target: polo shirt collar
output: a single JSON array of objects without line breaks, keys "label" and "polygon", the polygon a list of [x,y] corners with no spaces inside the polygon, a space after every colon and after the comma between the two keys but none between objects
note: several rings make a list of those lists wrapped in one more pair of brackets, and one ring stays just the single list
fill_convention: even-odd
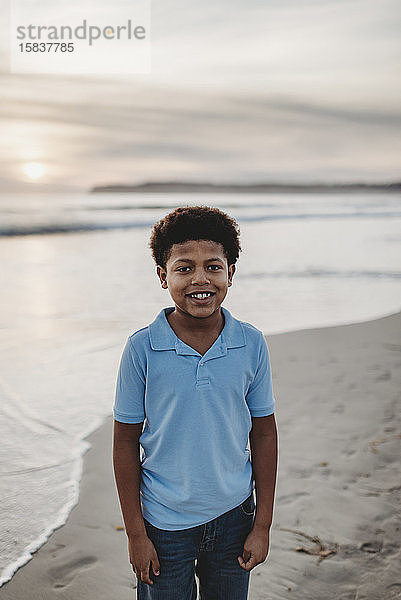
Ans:
[{"label": "polo shirt collar", "polygon": [[[175,350],[178,354],[193,355],[200,356],[200,354],[177,337],[167,320],[166,314],[174,310],[174,307],[170,307],[162,309],[156,318],[149,326],[149,337],[152,350]],[[235,348],[244,346],[246,343],[243,327],[240,321],[234,318],[226,308],[221,307],[225,320],[225,325],[219,337],[210,349],[205,353],[205,358],[216,358],[226,354],[228,348]]]}]

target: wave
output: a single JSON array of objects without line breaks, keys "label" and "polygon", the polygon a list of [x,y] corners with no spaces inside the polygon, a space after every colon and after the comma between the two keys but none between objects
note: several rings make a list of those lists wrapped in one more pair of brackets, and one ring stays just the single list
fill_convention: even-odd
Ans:
[{"label": "wave", "polygon": [[128,222],[124,223],[107,223],[103,224],[95,223],[82,223],[60,224],[56,223],[50,224],[26,225],[18,225],[0,226],[0,237],[22,236],[33,235],[70,233],[118,229],[141,228],[152,226],[153,222],[146,223],[140,222]]},{"label": "wave", "polygon": [[375,279],[379,278],[388,279],[401,279],[401,272],[400,272],[365,270],[345,270],[341,271],[325,269],[312,268],[299,271],[291,271],[285,270],[278,272],[259,272],[244,274],[239,273],[237,277],[239,279],[282,278],[337,278],[371,278]]},{"label": "wave", "polygon": [[[0,224],[0,237],[36,235],[67,233],[108,230],[138,228],[149,228],[154,224],[154,220],[143,220],[139,221],[127,220],[117,222],[96,223],[98,222],[65,223],[53,222],[54,223],[24,224]],[[360,211],[353,211],[355,212],[312,213],[249,215],[240,215],[236,217],[239,222],[277,221],[284,220],[321,220],[344,219],[356,219],[401,218],[401,211],[372,211],[368,212]]]},{"label": "wave", "polygon": [[[83,460],[86,453],[92,446],[85,438],[102,426],[107,417],[99,418],[92,423],[90,427],[79,440],[79,446],[75,451],[73,458],[65,462],[69,462],[73,463],[70,480],[68,481],[69,493],[69,497],[56,513],[52,515],[51,519],[40,535],[26,546],[21,554],[16,559],[11,561],[0,573],[0,588],[6,583],[11,580],[16,571],[30,561],[33,555],[49,538],[54,531],[58,529],[66,523],[69,515],[74,507],[78,504],[80,482],[82,478],[83,470]],[[42,468],[54,468],[58,466],[56,463],[52,465],[48,465]],[[20,470],[19,474],[24,473]],[[16,473],[7,473],[12,475]]]}]

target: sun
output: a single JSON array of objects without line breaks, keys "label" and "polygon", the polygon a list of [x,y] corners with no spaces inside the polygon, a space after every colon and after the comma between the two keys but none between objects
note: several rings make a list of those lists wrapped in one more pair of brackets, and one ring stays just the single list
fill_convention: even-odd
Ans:
[{"label": "sun", "polygon": [[23,167],[23,171],[28,178],[32,180],[38,180],[43,176],[45,172],[45,168],[43,164],[38,162],[28,162],[30,163],[26,163]]}]

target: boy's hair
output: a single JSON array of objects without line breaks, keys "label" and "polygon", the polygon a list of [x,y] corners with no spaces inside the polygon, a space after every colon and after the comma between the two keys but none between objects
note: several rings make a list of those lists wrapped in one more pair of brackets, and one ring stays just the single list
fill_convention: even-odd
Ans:
[{"label": "boy's hair", "polygon": [[154,225],[149,243],[155,263],[165,269],[173,245],[182,243],[191,240],[209,240],[222,244],[229,266],[237,261],[241,248],[239,238],[239,227],[236,221],[225,213],[216,208],[205,206],[183,206],[175,209]]}]

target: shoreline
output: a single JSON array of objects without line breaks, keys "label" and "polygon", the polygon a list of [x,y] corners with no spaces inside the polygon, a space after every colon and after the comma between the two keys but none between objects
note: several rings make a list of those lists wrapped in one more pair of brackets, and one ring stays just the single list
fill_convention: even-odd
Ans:
[{"label": "shoreline", "polygon": [[[396,569],[400,556],[400,520],[395,508],[399,500],[401,487],[396,485],[401,469],[395,458],[399,456],[401,413],[396,407],[400,376],[395,371],[401,365],[400,312],[371,321],[268,335],[272,361],[280,445],[279,474],[271,548],[268,560],[252,572],[249,598],[304,598],[320,600],[323,591],[326,599],[380,599],[401,597],[401,582]],[[135,579],[128,561],[125,536],[112,473],[111,450],[112,415],[85,439],[92,445],[84,456],[78,503],[72,510],[65,524],[54,531],[47,541],[1,590],[5,600],[54,598],[54,594],[67,599],[107,598],[132,599]],[[318,536],[326,548],[336,552],[317,563],[320,556],[294,550],[301,545],[308,551],[317,549],[305,538]]]}]

